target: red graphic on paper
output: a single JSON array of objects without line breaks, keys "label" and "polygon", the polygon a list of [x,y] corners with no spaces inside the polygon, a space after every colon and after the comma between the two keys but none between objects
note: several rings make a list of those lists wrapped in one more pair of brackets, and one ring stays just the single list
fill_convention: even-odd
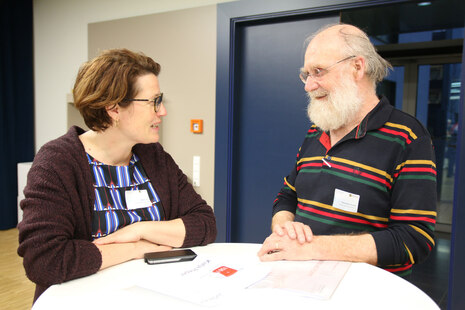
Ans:
[{"label": "red graphic on paper", "polygon": [[237,271],[237,270],[224,266],[222,266],[214,270],[213,271],[213,272],[222,274],[224,276],[228,277],[236,273]]}]

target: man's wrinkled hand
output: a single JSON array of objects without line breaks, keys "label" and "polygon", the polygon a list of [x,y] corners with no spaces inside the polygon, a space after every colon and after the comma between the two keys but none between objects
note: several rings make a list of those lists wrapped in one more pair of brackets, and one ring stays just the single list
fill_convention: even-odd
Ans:
[{"label": "man's wrinkled hand", "polygon": [[282,237],[286,235],[292,240],[297,240],[301,244],[307,242],[311,242],[313,238],[313,234],[311,229],[309,226],[299,222],[294,222],[288,221],[283,224],[279,225],[275,225],[273,228],[273,233],[277,234],[278,236]]}]

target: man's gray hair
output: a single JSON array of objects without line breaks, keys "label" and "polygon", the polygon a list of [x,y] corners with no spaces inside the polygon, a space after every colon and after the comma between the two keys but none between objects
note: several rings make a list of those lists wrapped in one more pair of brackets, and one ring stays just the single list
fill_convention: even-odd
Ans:
[{"label": "man's gray hair", "polygon": [[[358,28],[359,32],[349,31],[345,31],[345,27],[341,27],[339,31],[340,36],[346,44],[343,48],[348,55],[362,56],[365,60],[366,64],[366,73],[375,85],[383,80],[388,75],[390,68],[392,71],[392,65],[378,54],[375,47],[371,42],[368,36],[365,32]],[[331,24],[323,27],[305,41],[309,42],[316,36],[323,31],[333,26],[339,25],[343,26],[346,24]]]}]

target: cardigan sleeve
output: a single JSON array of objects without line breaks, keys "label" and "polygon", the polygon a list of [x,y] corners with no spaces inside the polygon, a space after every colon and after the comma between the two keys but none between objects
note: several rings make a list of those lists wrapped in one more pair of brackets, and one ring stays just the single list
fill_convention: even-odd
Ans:
[{"label": "cardigan sleeve", "polygon": [[214,242],[217,233],[215,216],[212,209],[194,189],[192,185],[188,182],[187,177],[175,162],[171,155],[164,151],[161,145],[157,143],[149,145],[137,145],[135,151],[141,160],[144,168],[161,199],[166,219],[169,220],[181,218],[185,226],[186,232],[185,238],[182,246],[187,247],[201,245],[205,245]]},{"label": "cardigan sleeve", "polygon": [[19,234],[19,241],[18,254],[23,257],[24,268],[29,279],[39,286],[44,287],[92,274],[98,271],[101,265],[101,255],[98,249],[90,240],[90,223],[88,210],[88,195],[77,194],[80,192],[87,193],[85,183],[76,169],[82,169],[77,162],[68,157],[56,147],[44,147],[36,156],[27,178],[27,185],[24,191],[25,197],[20,204],[23,211],[23,220],[18,224]]}]

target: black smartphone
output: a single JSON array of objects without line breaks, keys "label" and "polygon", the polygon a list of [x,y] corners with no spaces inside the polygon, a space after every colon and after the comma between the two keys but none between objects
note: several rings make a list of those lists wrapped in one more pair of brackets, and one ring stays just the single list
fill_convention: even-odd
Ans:
[{"label": "black smartphone", "polygon": [[190,261],[196,258],[197,254],[190,249],[182,249],[178,250],[174,250],[157,252],[144,253],[144,259],[147,264],[156,264],[176,262],[186,261]]}]

